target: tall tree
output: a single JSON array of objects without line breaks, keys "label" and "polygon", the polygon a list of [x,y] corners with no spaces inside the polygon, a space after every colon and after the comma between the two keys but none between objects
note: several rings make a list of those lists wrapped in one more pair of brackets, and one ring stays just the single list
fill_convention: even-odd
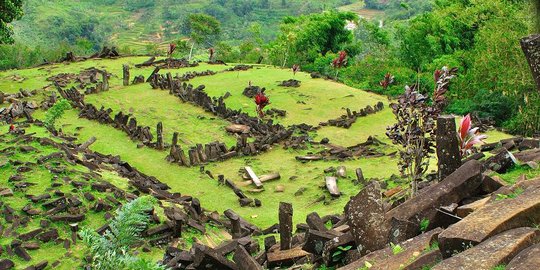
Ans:
[{"label": "tall tree", "polygon": [[189,34],[190,38],[192,42],[192,46],[190,51],[189,58],[191,61],[193,50],[197,44],[209,43],[217,38],[221,31],[221,26],[219,21],[215,17],[205,14],[200,13],[190,14],[187,20],[186,25],[186,29]]},{"label": "tall tree", "polygon": [[22,0],[0,0],[0,44],[10,44],[14,42],[12,36],[13,32],[11,28],[8,24],[17,19],[21,18],[23,14],[22,5]]}]

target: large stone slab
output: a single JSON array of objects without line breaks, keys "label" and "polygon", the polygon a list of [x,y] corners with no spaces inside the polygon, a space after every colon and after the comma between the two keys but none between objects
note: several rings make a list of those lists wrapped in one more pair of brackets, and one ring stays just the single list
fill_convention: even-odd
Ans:
[{"label": "large stone slab", "polygon": [[402,249],[402,252],[395,254],[390,246],[383,249],[372,252],[349,264],[337,269],[340,270],[355,270],[362,269],[366,266],[366,262],[371,265],[370,270],[380,269],[381,270],[398,270],[402,269],[408,265],[414,263],[415,258],[420,258],[420,255],[436,240],[437,236],[443,229],[438,228],[413,238],[400,243],[399,244]]},{"label": "large stone slab", "polygon": [[384,248],[388,241],[388,227],[385,221],[385,213],[380,184],[374,180],[349,201],[345,207],[345,212],[351,232],[355,239],[357,245],[357,249],[362,256],[370,252]]},{"label": "large stone slab", "polygon": [[437,224],[436,216],[439,208],[454,203],[458,203],[463,199],[471,196],[482,182],[482,177],[481,173],[482,167],[480,163],[476,160],[472,160],[467,162],[439,183],[430,186],[424,189],[424,191],[395,208],[386,213],[386,220],[391,223],[390,236],[394,242],[400,242],[413,237],[419,233],[420,229],[420,222],[424,219],[430,220],[431,224]]},{"label": "large stone slab", "polygon": [[476,246],[443,261],[439,264],[435,266],[432,270],[452,270],[463,269],[486,270],[490,270],[499,265],[504,265],[508,263],[520,252],[530,246],[540,242],[540,230],[526,227],[521,227],[504,232],[489,239]]},{"label": "large stone slab", "polygon": [[457,223],[452,225],[439,235],[440,247],[444,257],[449,257],[456,251],[462,251],[467,247],[476,245],[490,237],[507,230],[520,227],[531,226],[540,222],[540,188],[529,188],[513,199],[505,199],[492,202],[465,217],[464,219]]},{"label": "large stone slab", "polygon": [[507,265],[506,270],[521,270],[540,269],[540,244],[536,244],[522,251]]}]

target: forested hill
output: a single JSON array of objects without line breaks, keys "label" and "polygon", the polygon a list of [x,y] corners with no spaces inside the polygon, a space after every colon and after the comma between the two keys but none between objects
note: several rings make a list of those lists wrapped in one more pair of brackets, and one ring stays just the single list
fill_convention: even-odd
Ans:
[{"label": "forested hill", "polygon": [[22,19],[14,23],[15,40],[19,42],[46,47],[75,45],[88,51],[95,50],[103,44],[117,45],[122,50],[131,50],[138,53],[145,53],[157,44],[162,44],[180,38],[186,33],[185,20],[191,13],[204,13],[215,17],[220,21],[222,29],[220,39],[233,42],[246,39],[254,27],[262,29],[261,35],[264,40],[269,40],[275,37],[279,29],[279,24],[285,16],[294,16],[320,12],[324,10],[333,9],[356,2],[349,0],[317,0],[313,1],[293,0],[81,0],[77,1],[67,0],[26,0],[24,6],[24,15]]}]

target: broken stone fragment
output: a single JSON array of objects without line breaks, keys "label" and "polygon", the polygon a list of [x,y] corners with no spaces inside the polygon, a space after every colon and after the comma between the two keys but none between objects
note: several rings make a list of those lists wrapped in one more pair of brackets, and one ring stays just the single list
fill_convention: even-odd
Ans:
[{"label": "broken stone fragment", "polygon": [[[515,255],[530,246],[540,242],[540,230],[526,227],[522,227],[503,232],[488,239],[476,246],[468,249],[450,258],[443,261],[439,264],[435,266],[432,270],[446,270],[467,269],[490,270],[499,265],[504,265],[510,262]],[[452,252],[459,252],[459,249]]]},{"label": "broken stone fragment", "polygon": [[523,270],[536,269],[540,269],[540,244],[536,244],[522,251],[515,257],[512,260],[506,267],[507,270]]},{"label": "broken stone fragment", "polygon": [[464,219],[457,223],[452,225],[439,235],[440,248],[445,258],[449,257],[456,252],[462,251],[468,247],[477,245],[488,238],[509,229],[528,226],[540,223],[540,188],[526,188],[526,190],[515,198],[511,198],[493,201],[468,215]]},{"label": "broken stone fragment", "polygon": [[440,207],[459,202],[465,198],[471,197],[475,192],[482,182],[481,167],[480,163],[474,159],[464,164],[454,172],[440,182],[425,188],[421,193],[389,211],[386,214],[386,219],[391,225],[391,230],[389,236],[394,242],[400,242],[418,235],[420,231],[420,224],[422,220],[430,220],[430,226],[437,226],[445,220],[436,220]]}]

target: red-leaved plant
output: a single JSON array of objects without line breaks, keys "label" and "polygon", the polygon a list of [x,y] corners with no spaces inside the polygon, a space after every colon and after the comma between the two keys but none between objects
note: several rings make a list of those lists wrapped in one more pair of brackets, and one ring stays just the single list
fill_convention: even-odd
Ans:
[{"label": "red-leaved plant", "polygon": [[332,67],[336,69],[336,73],[335,78],[337,80],[339,69],[343,67],[347,64],[347,54],[345,51],[341,51],[338,57],[334,59],[332,63]]},{"label": "red-leaved plant", "polygon": [[479,134],[478,127],[472,127],[472,124],[470,114],[467,114],[461,121],[458,130],[458,137],[461,154],[462,157],[466,157],[467,155],[471,154],[474,145],[483,143],[483,140],[487,138],[487,135]]},{"label": "red-leaved plant", "polygon": [[429,166],[430,156],[434,151],[435,141],[436,120],[446,105],[446,101],[445,94],[448,90],[449,82],[454,77],[457,70],[456,68],[449,69],[444,67],[440,70],[435,71],[434,79],[436,84],[431,102],[428,97],[420,93],[418,89],[418,85],[406,86],[404,94],[398,97],[397,103],[390,104],[397,121],[395,124],[387,128],[386,135],[392,140],[393,144],[401,146],[399,153],[400,157],[398,164],[401,173],[408,178],[411,185],[411,195],[414,196],[417,191],[417,182],[422,179]]},{"label": "red-leaved plant", "polygon": [[177,46],[176,44],[172,43],[169,44],[168,56],[171,57],[175,50],[176,50]]},{"label": "red-leaved plant", "polygon": [[300,66],[298,64],[294,64],[292,67],[293,75],[295,76],[297,72],[301,71],[300,70]]},{"label": "red-leaved plant", "polygon": [[263,111],[264,107],[265,107],[270,104],[269,99],[264,93],[260,92],[255,96],[254,100],[256,104],[256,110],[260,119],[264,117],[264,113]]},{"label": "red-leaved plant", "polygon": [[390,85],[394,83],[394,76],[392,74],[388,73],[386,73],[383,80],[379,82],[380,86],[382,86],[384,90],[388,90],[387,89]]},{"label": "red-leaved plant", "polygon": [[209,61],[212,62],[214,57],[215,51],[215,49],[213,48],[211,48],[207,51],[209,51]]}]

